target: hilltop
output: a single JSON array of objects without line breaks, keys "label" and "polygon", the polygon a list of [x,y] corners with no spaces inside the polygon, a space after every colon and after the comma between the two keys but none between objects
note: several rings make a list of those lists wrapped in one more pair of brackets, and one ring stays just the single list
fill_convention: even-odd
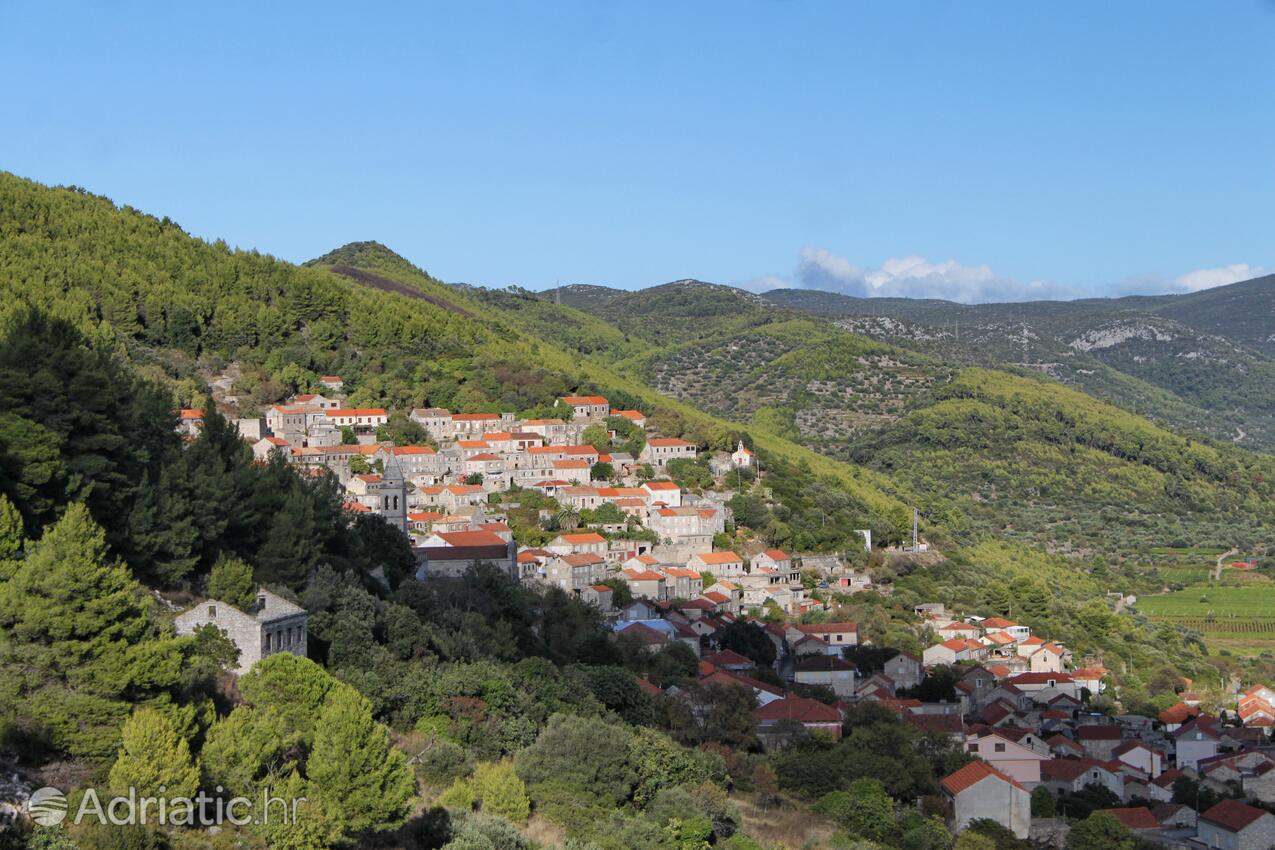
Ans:
[{"label": "hilltop", "polygon": [[1275,321],[1275,276],[1269,276],[1189,294],[1050,302],[968,305],[932,300],[866,299],[806,290],[775,290],[763,296],[779,308],[826,317],[840,326],[890,343],[923,351],[960,363],[1033,369],[1095,396],[1166,424],[1264,451],[1275,450]]}]

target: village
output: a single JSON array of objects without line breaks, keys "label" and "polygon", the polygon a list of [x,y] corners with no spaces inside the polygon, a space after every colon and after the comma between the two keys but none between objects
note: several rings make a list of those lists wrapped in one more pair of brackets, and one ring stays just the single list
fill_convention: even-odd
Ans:
[{"label": "village", "polygon": [[[1178,704],[1152,717],[1095,708],[1095,697],[1114,697],[1102,658],[1076,658],[1068,647],[1005,617],[950,611],[938,601],[915,606],[921,655],[889,647],[866,647],[854,622],[828,622],[829,596],[873,590],[871,578],[836,556],[802,556],[742,540],[725,549],[733,484],[764,474],[742,439],[733,451],[702,458],[693,443],[648,432],[647,416],[637,410],[614,410],[601,395],[558,398],[558,418],[520,419],[514,415],[415,408],[407,417],[428,440],[403,446],[378,436],[391,419],[386,408],[345,408],[340,377],[325,376],[322,393],[303,393],[235,424],[260,463],[276,455],[304,469],[330,471],[344,487],[347,512],[378,515],[410,537],[418,581],[463,575],[475,562],[491,563],[519,582],[552,585],[601,611],[616,639],[647,653],[679,645],[695,656],[700,683],[740,687],[754,695],[757,739],[768,749],[780,749],[807,735],[841,736],[844,712],[858,703],[876,702],[926,734],[949,740],[976,759],[940,781],[949,824],[957,833],[978,819],[992,819],[1021,839],[1061,843],[1068,806],[1108,810],[1135,834],[1168,847],[1266,850],[1275,840],[1275,754],[1268,737],[1275,720],[1275,691],[1259,684],[1240,694],[1234,708],[1209,715],[1189,689]],[[306,611],[264,589],[248,611],[208,599],[176,619],[181,634],[211,622],[225,629],[240,650],[239,673],[276,651],[306,654]],[[540,545],[519,545],[509,516],[530,501],[544,538]],[[769,647],[767,664],[725,645],[725,634],[750,626]],[[686,461],[706,466],[713,483],[692,493],[669,474]],[[638,681],[653,698],[689,699],[678,687]],[[200,433],[203,411],[182,410],[180,427],[190,438]],[[641,437],[638,453],[625,452],[616,420]],[[949,691],[935,698],[934,682],[950,683]],[[610,446],[598,448],[599,428]]]}]

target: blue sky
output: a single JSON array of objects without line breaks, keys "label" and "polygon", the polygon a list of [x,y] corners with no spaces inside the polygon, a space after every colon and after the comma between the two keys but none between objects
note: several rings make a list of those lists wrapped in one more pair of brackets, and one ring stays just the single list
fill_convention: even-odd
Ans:
[{"label": "blue sky", "polygon": [[307,3],[23,4],[0,0],[0,168],[48,183],[72,183],[178,221],[195,234],[301,261],[351,240],[379,239],[444,280],[538,288],[580,282],[635,288],[687,277],[748,286],[810,286],[863,294],[917,294],[981,300],[1199,288],[1275,269],[1275,2],[878,3],[830,2],[515,2],[373,5]]}]

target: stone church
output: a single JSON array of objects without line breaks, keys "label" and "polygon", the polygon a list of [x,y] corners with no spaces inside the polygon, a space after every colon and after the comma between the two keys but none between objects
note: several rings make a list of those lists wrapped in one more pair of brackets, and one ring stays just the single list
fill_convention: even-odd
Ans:
[{"label": "stone church", "polygon": [[189,635],[203,625],[213,625],[222,630],[240,651],[238,665],[234,672],[241,675],[251,669],[258,660],[280,652],[287,652],[303,657],[307,655],[307,614],[304,609],[264,589],[259,590],[254,604],[244,611],[224,602],[209,599],[180,615],[173,621],[178,635]]}]

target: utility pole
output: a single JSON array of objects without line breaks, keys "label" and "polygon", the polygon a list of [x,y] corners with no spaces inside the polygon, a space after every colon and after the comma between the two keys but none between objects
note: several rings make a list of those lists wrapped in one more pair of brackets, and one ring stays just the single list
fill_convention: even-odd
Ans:
[{"label": "utility pole", "polygon": [[919,512],[917,508],[913,507],[912,541],[912,551],[915,553],[919,551],[918,531],[919,521]]}]

